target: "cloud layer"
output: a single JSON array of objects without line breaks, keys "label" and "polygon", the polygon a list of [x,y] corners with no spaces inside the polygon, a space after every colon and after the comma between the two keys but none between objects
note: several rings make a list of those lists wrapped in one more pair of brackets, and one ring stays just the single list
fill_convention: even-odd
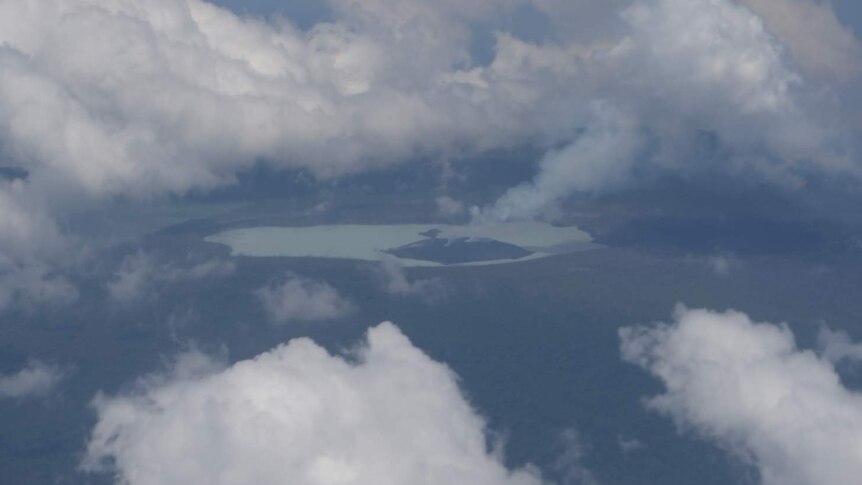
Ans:
[{"label": "cloud layer", "polygon": [[[540,217],[575,191],[593,192],[626,186],[668,171],[697,176],[714,171],[790,187],[802,186],[811,175],[858,176],[854,136],[859,124],[850,92],[861,66],[857,39],[838,24],[827,4],[810,0],[782,0],[783,8],[755,0],[621,0],[612,2],[524,0],[454,2],[423,0],[329,0],[333,19],[302,30],[285,21],[245,18],[201,0],[35,0],[0,4],[0,157],[2,164],[26,170],[27,179],[0,183],[0,253],[0,301],[16,299],[19,292],[68,297],[54,271],[76,242],[57,222],[70,213],[120,197],[142,199],[204,190],[234,182],[237,172],[261,161],[282,169],[304,169],[324,179],[415,160],[437,160],[526,145],[548,149],[535,180],[512,190],[480,214],[483,219],[518,219]],[[477,64],[470,56],[471,33],[478,24],[492,27],[515,6],[534,9],[549,20],[546,42],[527,42],[506,31],[498,31],[491,61]]]},{"label": "cloud layer", "polygon": [[797,348],[793,335],[787,326],[753,322],[746,314],[735,312],[716,313],[709,311],[678,308],[673,324],[651,327],[634,327],[621,330],[623,358],[644,368],[662,381],[666,389],[664,393],[649,399],[649,408],[674,419],[681,428],[692,430],[756,466],[765,485],[840,485],[857,483],[862,473],[862,395],[845,387],[828,358]]},{"label": "cloud layer", "polygon": [[[41,0],[5,3],[2,9],[0,111],[4,114],[0,132],[6,157],[30,171],[30,186],[63,186],[61,194],[41,194],[46,198],[62,197],[71,190],[97,196],[179,192],[231,182],[236,171],[262,158],[278,166],[306,168],[320,176],[332,176],[397,162],[415,156],[504,147],[526,142],[553,145],[579,138],[584,126],[607,132],[607,116],[595,116],[595,102],[612,102],[621,113],[671,142],[683,124],[694,122],[740,151],[763,145],[788,161],[820,153],[816,134],[799,133],[805,118],[795,97],[801,79],[784,57],[782,39],[798,45],[791,21],[754,0],[747,2],[774,22],[767,25],[754,12],[729,0],[643,0],[596,7],[589,2],[535,2],[535,7],[563,23],[591,17],[622,26],[614,37],[596,32],[594,38],[562,39],[544,44],[529,44],[501,31],[494,58],[488,65],[477,65],[469,59],[470,27],[475,22],[492,22],[509,7],[528,0],[458,2],[404,1],[330,1],[336,19],[303,31],[288,24],[241,17],[201,0],[161,0],[143,3],[124,0]],[[853,50],[853,37],[828,16],[829,11],[806,0],[790,0],[795,12],[816,11],[823,19],[823,40],[804,59]],[[573,189],[605,186],[618,178],[591,172],[623,171],[633,153],[614,160],[587,162],[570,184]],[[770,25],[784,36],[772,36]]]},{"label": "cloud layer", "polygon": [[136,394],[97,397],[95,405],[99,417],[90,440],[84,467],[91,470],[113,470],[129,485],[176,483],[333,485],[338,484],[430,484],[449,483],[539,485],[540,479],[529,470],[507,471],[497,454],[489,452],[483,421],[461,395],[454,373],[417,350],[394,325],[385,323],[368,331],[367,342],[349,359],[331,355],[308,339],[300,339],[225,369],[215,370],[199,355],[186,357],[170,374],[143,379]]}]

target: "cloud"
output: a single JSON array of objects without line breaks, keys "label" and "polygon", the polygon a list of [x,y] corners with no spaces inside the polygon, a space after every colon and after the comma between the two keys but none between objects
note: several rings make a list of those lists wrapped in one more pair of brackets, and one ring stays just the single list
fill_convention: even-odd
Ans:
[{"label": "cloud", "polygon": [[722,313],[679,307],[674,322],[651,327],[631,327],[620,330],[622,359],[644,368],[662,381],[666,392],[647,400],[649,408],[673,419],[681,427],[695,432],[757,466],[764,485],[854,484],[862,472],[862,395],[845,387],[829,359],[797,347],[792,332],[784,325],[754,322],[745,314],[731,311]]},{"label": "cloud", "polygon": [[132,485],[165,483],[338,484],[431,484],[446,483],[539,485],[541,479],[529,469],[507,471],[498,454],[489,452],[484,422],[463,397],[453,372],[416,349],[394,325],[385,323],[369,330],[366,342],[348,358],[332,355],[308,339],[299,339],[231,367],[207,372],[181,372],[144,380],[136,393],[114,396],[99,395],[93,403],[99,418],[92,432],[83,466],[85,470],[114,472],[122,482]]},{"label": "cloud", "polygon": [[14,374],[8,375],[0,375],[0,398],[20,398],[43,397],[52,392],[63,378],[65,373],[59,367],[47,364],[38,360],[31,360],[26,367]]},{"label": "cloud", "polygon": [[[0,232],[0,283],[12,293],[30,290],[14,287],[15,273],[26,265],[49,281],[75,238],[69,227],[57,223],[70,214],[126,197],[143,200],[206,190],[235,182],[237,173],[261,162],[277,169],[301,169],[323,179],[392,166],[405,161],[450,159],[529,145],[547,151],[536,179],[509,191],[484,214],[489,219],[542,217],[573,192],[601,192],[640,183],[656,173],[675,172],[694,177],[714,171],[789,187],[801,187],[810,176],[859,176],[854,133],[861,120],[838,79],[859,69],[856,41],[843,30],[830,33],[836,22],[826,3],[786,0],[787,11],[756,0],[740,4],[727,0],[528,1],[331,0],[332,19],[302,30],[285,21],[244,17],[200,0],[31,0],[0,5],[0,155],[6,164],[28,173],[26,179],[0,181],[0,208],[10,208],[0,219],[0,228],[11,225],[10,233]],[[494,57],[483,65],[470,58],[471,32],[478,25],[499,27],[510,9],[529,4],[550,20],[546,43],[527,42],[506,31],[496,32]],[[813,18],[810,34],[799,28],[799,18]],[[704,143],[717,153],[704,154]]]},{"label": "cloud", "polygon": [[[538,1],[537,8],[555,20],[566,19],[558,30],[569,30],[578,19],[618,26],[585,38],[563,37],[547,44],[529,44],[500,31],[492,63],[478,66],[469,57],[471,23],[490,23],[526,0],[501,2],[331,1],[334,19],[302,32],[288,23],[245,18],[200,0],[166,0],[137,4],[116,0],[39,0],[3,5],[0,93],[0,136],[10,157],[29,171],[28,189],[57,204],[64,196],[147,196],[231,183],[236,172],[260,160],[285,168],[304,168],[322,177],[352,173],[422,155],[455,154],[534,143],[547,147],[575,141],[584,126],[590,132],[593,103],[614,99],[622,112],[637,111],[642,123],[663,110],[677,125],[692,121],[725,134],[733,146],[744,133],[754,138],[782,138],[772,145],[791,145],[792,137],[780,134],[794,99],[790,91],[798,77],[781,59],[782,46],[768,34],[755,14],[727,0],[647,0],[609,3]],[[573,188],[617,182],[617,176],[592,178],[588,169]],[[771,119],[746,120],[753,112],[782,111]],[[597,161],[587,165],[601,174],[625,169],[599,169]],[[848,42],[825,42],[821,52]],[[747,127],[728,126],[740,116]]]},{"label": "cloud", "polygon": [[458,216],[465,213],[465,209],[464,204],[448,196],[440,196],[435,199],[438,212],[441,216],[448,217]]},{"label": "cloud", "polygon": [[355,311],[355,306],[340,295],[336,289],[325,283],[308,279],[292,274],[288,274],[282,283],[274,282],[262,288],[258,289],[255,293],[262,302],[269,317],[273,323],[281,324],[297,321],[316,321],[338,319],[346,316]]},{"label": "cloud", "polygon": [[71,245],[61,234],[60,230],[42,205],[37,202],[28,199],[24,183],[19,180],[8,182],[0,182],[0,309],[4,309],[13,304],[50,304],[74,302],[79,293],[62,274],[62,270],[75,265],[75,258],[67,256]]},{"label": "cloud", "polygon": [[233,274],[235,270],[235,263],[227,260],[213,259],[195,263],[185,267],[160,261],[156,254],[140,251],[124,258],[121,263],[113,278],[106,283],[106,288],[110,297],[118,303],[127,304],[133,303],[143,299],[158,286],[210,278],[224,277]]},{"label": "cloud", "polygon": [[822,326],[818,334],[818,344],[820,353],[822,358],[834,364],[844,361],[857,362],[862,361],[862,343],[853,342],[846,332],[832,330],[826,326]]},{"label": "cloud", "polygon": [[445,293],[445,289],[441,280],[437,278],[425,279],[409,280],[403,266],[398,258],[390,255],[385,255],[380,263],[379,272],[383,279],[383,286],[385,291],[390,294],[394,295],[417,296],[422,297],[430,301],[437,300],[443,297]]},{"label": "cloud", "polygon": [[[10,3],[3,6],[0,94],[0,112],[5,114],[0,133],[18,163],[25,165],[33,188],[62,183],[66,189],[96,196],[177,193],[231,182],[235,172],[263,159],[279,167],[305,168],[323,177],[355,172],[425,152],[444,152],[457,144],[497,146],[504,143],[505,134],[496,135],[488,123],[476,124],[488,104],[467,92],[476,86],[458,78],[459,65],[470,65],[468,20],[492,14],[502,6],[497,2],[470,2],[469,7],[450,2],[332,2],[338,19],[301,32],[287,23],[267,22],[239,16],[200,0],[162,0],[141,5],[117,0],[39,0],[30,4]],[[525,127],[519,123],[494,127],[511,135]],[[522,110],[526,107],[503,102],[503,110]],[[462,110],[463,121],[452,116]]]},{"label": "cloud", "polygon": [[150,256],[144,253],[140,252],[124,259],[119,270],[115,273],[115,278],[107,282],[106,287],[111,298],[118,302],[129,303],[138,300],[144,296],[151,279],[154,268],[154,263]]},{"label": "cloud", "polygon": [[621,451],[626,454],[632,453],[643,449],[645,445],[639,439],[626,436],[622,435],[617,436],[617,443]]},{"label": "cloud", "polygon": [[741,0],[741,4],[752,10],[763,19],[768,30],[776,35],[781,42],[787,46],[794,60],[807,77],[820,78],[825,77],[832,81],[845,82],[857,79],[862,75],[862,50],[853,32],[844,27],[837,18],[830,2],[821,2],[810,0]]},{"label": "cloud", "polygon": [[743,266],[743,262],[733,254],[728,252],[719,252],[714,254],[703,256],[690,255],[685,258],[686,263],[700,266],[704,266],[710,270],[714,275],[721,277],[728,277],[734,272],[738,270]]},{"label": "cloud", "polygon": [[551,152],[541,160],[539,174],[532,181],[510,189],[491,207],[480,213],[480,219],[496,221],[532,219],[550,212],[568,196],[577,191],[590,192],[627,184],[632,174],[630,168],[634,164],[643,141],[639,137],[636,123],[612,106],[596,105],[594,119],[577,141],[560,150]]},{"label": "cloud", "polygon": [[584,442],[576,428],[571,427],[564,430],[560,433],[560,439],[561,451],[554,464],[556,471],[561,474],[561,485],[598,485],[599,483],[593,474],[584,464],[584,460],[588,453],[589,447]]},{"label": "cloud", "polygon": [[5,274],[0,270],[0,311],[13,305],[30,308],[43,307],[47,305],[65,305],[75,302],[79,295],[78,289],[56,270],[56,266],[37,260],[28,260],[23,262],[19,261],[13,263],[5,269]]},{"label": "cloud", "polygon": [[734,260],[730,256],[722,254],[706,257],[706,263],[715,274],[719,276],[728,276],[730,273],[731,267]]},{"label": "cloud", "polygon": [[[571,194],[604,192],[648,180],[653,174],[681,172],[693,177],[716,170],[743,179],[754,179],[782,187],[801,187],[811,171],[858,176],[860,171],[843,150],[852,148],[848,132],[834,126],[834,120],[842,117],[837,109],[815,95],[822,84],[808,82],[785,57],[785,48],[755,13],[729,0],[647,0],[631,2],[620,11],[623,27],[621,37],[602,46],[595,45],[581,65],[585,70],[572,75],[589,94],[579,111],[584,128],[573,136],[573,141],[560,149],[550,151],[541,162],[539,174],[530,182],[511,189],[482,213],[485,219],[499,220],[541,217]],[[721,156],[714,162],[716,153],[702,153],[705,138]],[[551,51],[547,48],[533,52],[531,58],[547,57]],[[843,147],[840,151],[829,148],[836,143]]]},{"label": "cloud", "polygon": [[[33,2],[5,2],[0,8],[0,153],[4,163],[29,174],[22,180],[0,182],[0,227],[11,226],[0,237],[0,295],[29,290],[15,286],[17,269],[28,265],[50,277],[73,235],[56,223],[70,214],[120,198],[150,199],[167,194],[181,194],[232,183],[237,173],[262,160],[277,168],[306,170],[323,179],[443,153],[477,152],[488,148],[518,144],[531,124],[516,114],[529,109],[534,119],[546,111],[536,99],[499,103],[500,96],[482,88],[490,74],[469,71],[470,22],[496,16],[508,2],[442,2],[420,1],[331,2],[336,19],[302,31],[286,22],[243,17],[200,0],[161,0],[143,3],[118,0],[37,0]],[[49,241],[55,251],[40,250]]]}]

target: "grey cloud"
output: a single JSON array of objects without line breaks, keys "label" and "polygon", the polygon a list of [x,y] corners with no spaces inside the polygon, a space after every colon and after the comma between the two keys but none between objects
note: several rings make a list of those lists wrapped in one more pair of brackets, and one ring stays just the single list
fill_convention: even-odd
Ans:
[{"label": "grey cloud", "polygon": [[[499,10],[499,2],[332,2],[337,19],[303,31],[283,22],[244,18],[200,0],[163,0],[142,3],[117,0],[32,1],[0,4],[0,137],[5,161],[28,172],[29,178],[0,186],[1,224],[11,226],[0,237],[0,269],[12,287],[18,267],[56,264],[70,239],[54,221],[70,212],[117,197],[149,197],[232,183],[236,172],[262,159],[282,168],[305,168],[321,177],[331,177],[397,162],[414,155],[475,150],[514,143],[526,136],[530,123],[516,113],[546,111],[533,99],[499,103],[496,86],[512,73],[495,74],[461,70],[467,66],[468,22]],[[53,251],[30,249],[55,240]]]},{"label": "grey cloud", "polygon": [[271,321],[277,324],[282,324],[298,321],[314,321],[329,320],[344,317],[355,311],[355,306],[349,301],[341,296],[336,289],[324,282],[312,280],[293,274],[288,274],[283,282],[273,282],[255,292],[262,303]]},{"label": "grey cloud", "polygon": [[112,299],[122,303],[129,303],[140,299],[144,296],[152,278],[152,273],[154,270],[154,263],[146,253],[138,253],[124,259],[120,269],[115,273],[115,278],[107,282],[106,288]]},{"label": "grey cloud", "polygon": [[622,452],[627,454],[635,452],[644,448],[643,442],[636,438],[621,435],[617,437],[617,442],[619,447]]},{"label": "grey cloud", "polygon": [[43,304],[66,303],[76,300],[79,293],[58,270],[74,265],[75,261],[66,254],[71,245],[42,205],[27,196],[24,182],[19,180],[7,183],[0,182],[0,310],[14,304]]},{"label": "grey cloud", "polygon": [[636,162],[642,142],[632,120],[613,107],[597,105],[595,109],[595,119],[576,142],[560,150],[551,152],[541,161],[540,172],[534,180],[508,190],[493,206],[479,212],[480,218],[496,221],[532,219],[546,214],[574,191],[591,192],[629,183],[630,167]]},{"label": "grey cloud", "polygon": [[733,260],[730,256],[720,254],[711,256],[706,259],[706,263],[715,274],[719,276],[728,276],[730,273]]},{"label": "grey cloud", "polygon": [[139,301],[143,299],[160,285],[171,284],[208,278],[215,278],[229,276],[235,272],[235,263],[229,260],[213,259],[192,264],[188,266],[181,266],[161,261],[156,254],[140,251],[123,258],[113,278],[106,283],[105,287],[110,297],[118,303],[127,304]]},{"label": "grey cloud", "polygon": [[714,274],[721,277],[727,277],[743,267],[743,262],[732,253],[724,252],[717,252],[719,253],[705,256],[698,256],[690,255],[685,258],[686,263],[705,266]]},{"label": "grey cloud", "polygon": [[862,73],[862,50],[853,32],[842,26],[835,13],[830,2],[816,2],[809,0],[741,0],[740,3],[750,9],[762,18],[768,30],[776,35],[783,45],[787,46],[795,62],[806,76],[842,83],[857,80]]},{"label": "grey cloud", "polygon": [[561,485],[599,485],[599,482],[591,471],[585,466],[584,461],[589,452],[590,448],[584,441],[577,429],[573,426],[564,430],[560,434],[560,443],[561,451],[554,464],[556,469],[561,474]]},{"label": "grey cloud", "polygon": [[844,361],[857,362],[862,361],[862,343],[853,342],[846,332],[838,330],[834,330],[822,325],[818,334],[818,344],[820,352],[823,358],[834,364]]},{"label": "grey cloud", "polygon": [[[324,179],[412,160],[444,158],[527,144],[550,149],[534,182],[510,190],[485,216],[492,219],[540,217],[574,191],[601,191],[638,183],[640,170],[701,172],[703,163],[691,141],[704,132],[714,135],[726,159],[720,169],[743,178],[755,178],[786,186],[803,186],[809,172],[858,176],[851,133],[857,125],[843,126],[853,111],[829,101],[832,92],[840,96],[838,65],[852,72],[858,48],[844,30],[828,33],[836,25],[827,6],[804,0],[783,0],[794,8],[781,16],[755,0],[745,2],[751,10],[729,0],[647,0],[606,2],[527,0],[457,2],[421,0],[330,1],[333,18],[303,31],[284,21],[246,18],[199,0],[38,0],[0,4],[0,137],[2,156],[29,173],[29,178],[0,186],[0,204],[13,206],[0,225],[12,224],[11,236],[0,232],[0,272],[10,274],[23,265],[54,264],[71,238],[55,222],[65,213],[120,197],[146,198],[232,184],[236,173],[261,159],[278,168],[305,169]],[[526,42],[506,32],[497,32],[494,56],[488,64],[476,64],[469,56],[471,24],[493,22],[509,9],[528,3],[549,17],[555,31],[544,44]],[[834,76],[806,78],[806,59],[820,59],[834,67]],[[802,34],[795,20],[811,11],[815,33]],[[33,241],[57,241],[55,252],[28,249]],[[785,43],[801,68],[788,61]],[[598,29],[573,29],[579,22]]]},{"label": "grey cloud", "polygon": [[11,375],[0,375],[0,397],[7,398],[20,398],[43,397],[52,392],[63,378],[65,374],[63,370],[56,366],[48,364],[38,360],[32,360],[26,367]]},{"label": "grey cloud", "polygon": [[[647,0],[630,3],[620,14],[625,28],[620,38],[594,46],[578,67],[586,68],[570,77],[586,88],[593,109],[580,112],[584,128],[566,148],[550,152],[541,163],[539,175],[531,182],[512,189],[484,211],[485,218],[500,219],[538,218],[573,192],[593,193],[617,188],[637,181],[635,175],[647,170],[696,174],[714,168],[741,178],[753,178],[784,187],[802,187],[811,171],[858,177],[859,168],[848,154],[854,150],[849,130],[836,124],[834,119],[846,119],[833,103],[827,102],[818,94],[825,86],[802,76],[787,59],[784,47],[755,13],[729,0]],[[721,168],[701,163],[696,143],[706,132],[712,135],[724,153]],[[535,58],[548,56],[550,48],[531,53]]]},{"label": "grey cloud", "polygon": [[[27,154],[32,190],[63,180],[75,190],[96,196],[162,193],[230,183],[234,172],[261,158],[286,167],[305,167],[321,176],[334,176],[398,161],[412,155],[505,147],[532,140],[551,145],[574,140],[582,127],[594,124],[591,106],[598,100],[613,98],[622,112],[634,111],[645,125],[659,109],[644,111],[650,103],[671,103],[671,115],[657,124],[697,122],[719,132],[735,146],[773,139],[771,145],[786,156],[805,147],[790,144],[803,129],[779,126],[796,109],[789,91],[797,78],[780,60],[781,47],[759,27],[755,15],[729,2],[650,0],[599,8],[578,1],[567,7],[542,1],[538,7],[556,18],[576,19],[577,14],[609,17],[624,27],[615,38],[569,40],[534,46],[500,32],[494,59],[488,66],[473,66],[468,57],[469,23],[494,17],[517,2],[440,2],[414,1],[332,2],[336,20],[302,32],[285,23],[268,23],[240,17],[199,0],[163,0],[135,6],[118,0],[38,1],[26,8],[15,2],[3,7],[4,83],[0,83],[0,107],[6,115],[0,134],[15,153]],[[575,179],[572,190],[617,183],[619,176],[591,178],[592,172],[625,172],[629,157],[594,162]],[[732,128],[737,123],[768,122],[747,139],[750,130]],[[754,114],[782,111],[771,120],[751,119]],[[691,28],[703,29],[700,36],[692,35]]]},{"label": "grey cloud", "polygon": [[467,212],[463,204],[463,203],[448,196],[440,196],[435,199],[435,203],[439,214],[444,217],[452,217],[459,216]]},{"label": "grey cloud", "polygon": [[408,277],[404,268],[397,257],[387,255],[380,261],[379,273],[382,277],[384,290],[389,294],[396,295],[418,296],[427,300],[432,301],[442,298],[445,294],[445,288],[442,281],[436,278],[428,279],[416,279],[411,281]]}]

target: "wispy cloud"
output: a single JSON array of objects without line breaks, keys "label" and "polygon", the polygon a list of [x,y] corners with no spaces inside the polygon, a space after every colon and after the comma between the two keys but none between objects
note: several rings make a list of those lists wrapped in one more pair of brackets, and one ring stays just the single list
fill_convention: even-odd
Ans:
[{"label": "wispy cloud", "polygon": [[288,274],[282,282],[275,281],[255,292],[262,303],[271,321],[277,324],[300,321],[316,321],[338,319],[348,315],[356,310],[355,306],[349,301],[341,296],[336,289],[324,282],[309,279],[293,274]]},{"label": "wispy cloud", "polygon": [[163,261],[154,253],[140,251],[124,257],[111,280],[106,282],[105,287],[110,297],[115,301],[122,304],[128,304],[138,302],[145,299],[160,286],[168,284],[173,284],[209,278],[225,277],[234,273],[236,266],[233,261],[222,259],[210,259],[198,262],[187,263],[182,265]]},{"label": "wispy cloud", "polygon": [[7,398],[21,398],[44,397],[50,394],[57,386],[67,373],[59,367],[36,360],[32,360],[21,370],[13,374],[0,375],[0,397]]},{"label": "wispy cloud", "polygon": [[440,278],[418,279],[410,279],[407,274],[405,269],[398,258],[387,254],[380,262],[378,274],[380,275],[383,281],[383,290],[392,295],[414,296],[422,298],[429,301],[436,301],[445,297],[446,290],[443,282]]}]

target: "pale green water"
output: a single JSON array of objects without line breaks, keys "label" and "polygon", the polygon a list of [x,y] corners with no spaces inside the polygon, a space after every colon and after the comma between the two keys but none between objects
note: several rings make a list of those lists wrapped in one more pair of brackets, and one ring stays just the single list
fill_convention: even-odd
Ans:
[{"label": "pale green water", "polygon": [[[534,222],[520,222],[472,226],[407,224],[403,225],[336,225],[297,227],[259,227],[230,230],[206,237],[207,242],[223,244],[231,248],[233,254],[254,257],[316,257],[376,261],[380,260],[384,255],[383,251],[423,239],[420,233],[435,229],[440,231],[439,237],[449,238],[462,237],[484,237],[519,246],[534,252],[531,256],[515,260],[506,259],[465,264],[501,264],[539,258],[586,249],[592,246],[592,236],[576,227],[556,227],[546,223]],[[439,266],[434,262],[402,259],[404,266]]]}]

